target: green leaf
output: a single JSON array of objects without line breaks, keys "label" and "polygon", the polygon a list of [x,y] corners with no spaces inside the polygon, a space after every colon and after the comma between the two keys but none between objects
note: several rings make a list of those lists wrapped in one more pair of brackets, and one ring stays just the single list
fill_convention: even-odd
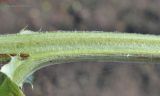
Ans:
[{"label": "green leaf", "polygon": [[3,74],[5,73],[0,72],[0,96],[24,96],[24,95],[21,90],[15,83],[11,81],[9,77],[6,76],[8,75]]}]

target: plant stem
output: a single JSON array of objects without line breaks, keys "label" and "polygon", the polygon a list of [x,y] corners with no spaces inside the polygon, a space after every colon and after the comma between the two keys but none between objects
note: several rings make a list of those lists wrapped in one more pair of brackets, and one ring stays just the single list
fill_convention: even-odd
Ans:
[{"label": "plant stem", "polygon": [[[80,32],[62,32],[42,33],[26,34],[22,34],[4,35],[0,36],[0,53],[3,54],[17,54],[23,59],[25,59],[21,61],[26,61],[21,64],[21,65],[17,67],[14,73],[13,81],[20,85],[28,75],[41,68],[50,64],[50,63],[47,62],[53,62],[53,64],[59,64],[69,62],[77,62],[90,61],[101,62],[105,61],[122,62],[122,61],[129,62],[153,62],[155,63],[160,62],[160,36],[148,35],[135,34],[119,33],[115,33],[93,32],[84,32],[78,31]],[[3,56],[3,60],[0,57],[0,61],[6,61],[5,60]],[[20,56],[22,53],[24,55]]]}]

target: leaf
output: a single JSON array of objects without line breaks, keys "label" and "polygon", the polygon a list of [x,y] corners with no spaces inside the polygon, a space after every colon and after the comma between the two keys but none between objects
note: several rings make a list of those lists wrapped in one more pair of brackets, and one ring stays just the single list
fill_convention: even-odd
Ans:
[{"label": "leaf", "polygon": [[8,75],[3,74],[5,73],[0,72],[0,96],[24,96],[24,95],[20,88],[13,82],[12,83],[12,79],[11,81],[9,77],[6,76]]}]

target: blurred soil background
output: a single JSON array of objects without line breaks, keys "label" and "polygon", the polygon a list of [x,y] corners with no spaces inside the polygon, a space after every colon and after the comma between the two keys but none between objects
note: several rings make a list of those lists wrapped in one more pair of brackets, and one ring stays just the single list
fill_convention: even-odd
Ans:
[{"label": "blurred soil background", "polygon": [[[0,34],[11,34],[19,32],[20,30],[24,28],[35,31],[47,31],[66,30],[70,31],[79,30],[89,30],[121,32],[135,33],[150,34],[160,34],[160,5],[160,0],[0,0]],[[118,62],[120,63],[108,62],[99,63],[93,62],[79,62],[75,63],[71,63],[51,66],[41,69],[34,74],[35,77],[33,85],[35,86],[32,90],[30,85],[26,84],[24,90],[27,96],[160,96],[160,65],[156,64],[148,64],[128,63]]]}]

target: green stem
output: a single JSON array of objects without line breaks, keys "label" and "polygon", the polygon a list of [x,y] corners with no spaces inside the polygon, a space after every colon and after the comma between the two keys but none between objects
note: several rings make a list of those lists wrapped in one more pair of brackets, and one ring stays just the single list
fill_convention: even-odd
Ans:
[{"label": "green stem", "polygon": [[[32,73],[40,68],[41,68],[50,64],[52,63],[47,63],[49,62],[53,62],[52,64],[59,64],[69,62],[95,61],[97,62],[110,61],[114,61],[121,62],[119,61],[133,62],[155,62],[155,63],[160,61],[160,36],[148,35],[133,34],[119,33],[114,33],[94,32],[56,32],[52,33],[42,33],[28,34],[24,34],[6,35],[0,36],[0,53],[7,54],[22,54],[27,55],[27,59],[24,60],[21,65],[17,67],[14,73],[13,80],[15,82],[19,85],[23,82],[26,77]],[[24,58],[26,57],[24,56],[20,56]]]}]

